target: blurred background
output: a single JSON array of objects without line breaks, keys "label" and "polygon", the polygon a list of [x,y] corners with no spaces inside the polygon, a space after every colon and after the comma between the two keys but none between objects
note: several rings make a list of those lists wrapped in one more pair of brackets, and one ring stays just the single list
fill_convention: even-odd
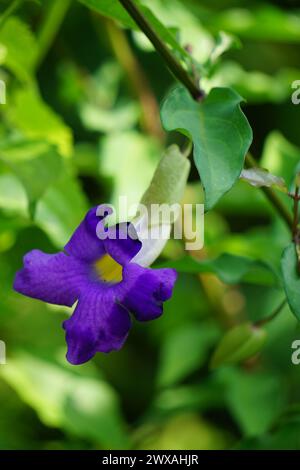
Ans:
[{"label": "blurred background", "polygon": [[[104,202],[116,202],[119,195],[126,195],[135,203],[143,193],[167,144],[184,142],[180,135],[163,133],[159,120],[159,105],[174,81],[160,58],[141,33],[120,28],[119,24],[86,7],[98,2],[59,0],[15,2],[0,0],[0,78],[6,85],[6,104],[0,104],[0,339],[6,343],[6,365],[0,365],[0,449],[300,449],[300,366],[291,364],[291,343],[300,337],[300,328],[287,306],[266,328],[269,337],[260,355],[239,365],[210,370],[210,358],[224,331],[229,327],[247,319],[254,322],[268,316],[283,300],[283,292],[271,283],[236,280],[225,284],[222,274],[180,274],[173,297],[165,306],[164,316],[146,325],[135,323],[123,350],[108,355],[98,354],[90,363],[76,367],[68,365],[65,358],[66,347],[61,323],[70,314],[69,310],[26,298],[12,291],[12,281],[26,251],[36,248],[52,253],[61,249],[89,207]],[[298,1],[188,0],[142,0],[201,64],[208,61],[220,31],[233,35],[235,46],[225,53],[202,83],[205,90],[217,85],[234,87],[246,100],[243,108],[253,128],[254,140],[251,152],[262,165],[290,182],[300,158],[299,106],[291,104],[292,82],[300,79],[300,5]],[[266,261],[278,270],[281,252],[289,242],[289,234],[259,190],[240,181],[205,218],[205,246],[198,257],[211,260],[225,253]],[[185,197],[185,202],[202,202],[202,192],[197,171],[193,166]],[[183,242],[170,240],[160,259],[166,264],[185,255]],[[8,10],[16,2],[18,7],[8,15]]]}]

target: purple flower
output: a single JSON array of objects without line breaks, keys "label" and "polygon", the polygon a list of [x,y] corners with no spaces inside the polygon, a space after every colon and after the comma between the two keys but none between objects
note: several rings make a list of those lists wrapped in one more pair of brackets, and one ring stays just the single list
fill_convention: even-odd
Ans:
[{"label": "purple flower", "polygon": [[[163,302],[170,298],[176,278],[176,272],[172,269],[151,269],[143,267],[131,261],[142,247],[141,241],[128,237],[129,223],[123,223],[111,228],[104,229],[104,218],[112,211],[105,206],[100,206],[103,216],[97,216],[97,208],[91,209],[76,230],[62,252],[55,254],[47,254],[37,250],[33,250],[24,256],[24,267],[16,275],[13,288],[19,293],[54,304],[71,306],[78,301],[73,315],[63,323],[68,347],[67,356],[68,361],[73,364],[81,364],[92,358],[96,352],[108,352],[121,349],[127,337],[131,326],[130,312],[137,320],[146,321],[159,317],[163,311]],[[105,240],[100,240],[96,233],[99,228],[108,231]],[[115,232],[117,237],[110,237]]]}]

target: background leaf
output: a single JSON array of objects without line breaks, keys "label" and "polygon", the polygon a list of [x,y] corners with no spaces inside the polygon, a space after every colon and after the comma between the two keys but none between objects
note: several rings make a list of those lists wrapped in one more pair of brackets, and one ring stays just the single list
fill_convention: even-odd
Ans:
[{"label": "background leaf", "polygon": [[215,342],[218,335],[218,331],[213,325],[194,325],[190,324],[179,330],[176,330],[167,337],[162,349],[160,367],[158,371],[158,384],[163,387],[173,385],[185,378],[191,373],[200,369],[207,357],[208,351]]},{"label": "background leaf", "polygon": [[47,425],[64,428],[75,435],[91,438],[105,448],[127,447],[126,437],[122,430],[122,420],[117,399],[111,387],[103,381],[78,375],[65,368],[35,358],[28,355],[23,355],[10,360],[9,365],[1,371],[1,375],[23,398],[29,405],[35,409],[39,416]]},{"label": "background leaf", "polygon": [[203,260],[201,261],[189,256],[178,260],[168,262],[168,266],[172,267],[180,272],[191,273],[197,274],[198,273],[207,272],[216,274],[222,281],[228,284],[234,284],[240,282],[247,282],[260,284],[273,285],[278,283],[278,279],[277,276],[270,266],[264,262],[252,260],[249,258],[237,256],[225,253],[212,260]]},{"label": "background leaf", "polygon": [[212,356],[211,361],[211,367],[214,368],[227,364],[232,364],[239,363],[254,356],[256,354],[261,350],[266,340],[266,332],[260,328],[256,328],[249,323],[243,323],[245,324],[238,325],[229,330],[222,338]]}]

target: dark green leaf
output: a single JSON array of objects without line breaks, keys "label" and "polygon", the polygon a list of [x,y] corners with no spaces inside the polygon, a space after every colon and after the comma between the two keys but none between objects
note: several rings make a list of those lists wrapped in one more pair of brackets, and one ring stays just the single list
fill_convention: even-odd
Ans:
[{"label": "dark green leaf", "polygon": [[300,321],[300,282],[299,265],[299,261],[297,256],[296,249],[294,244],[290,244],[285,250],[282,257],[281,263],[284,287],[289,305],[291,310],[297,318]]},{"label": "dark green leaf", "polygon": [[162,107],[161,115],[164,128],[169,131],[177,130],[190,137],[194,144],[194,157],[205,191],[205,204],[207,210],[212,208],[217,202],[233,185],[240,175],[244,164],[244,159],[252,140],[252,132],[248,122],[240,108],[241,97],[231,89],[221,88],[214,88],[202,103],[197,103],[183,87],[178,87],[168,95]]},{"label": "dark green leaf", "polygon": [[280,415],[283,409],[285,399],[285,395],[278,377],[274,372],[271,373],[266,371],[258,373],[254,371],[252,373],[235,369],[222,369],[220,371],[225,380],[226,398],[229,408],[232,414],[245,436],[256,436],[268,431],[275,421]]}]

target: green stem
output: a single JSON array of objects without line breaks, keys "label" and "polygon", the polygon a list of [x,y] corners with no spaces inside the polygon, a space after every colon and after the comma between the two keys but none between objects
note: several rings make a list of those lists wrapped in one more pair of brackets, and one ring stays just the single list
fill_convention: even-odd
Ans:
[{"label": "green stem", "polygon": [[204,93],[197,85],[168,48],[160,38],[147,19],[144,15],[132,0],[119,0],[120,2],[151,42],[157,51],[162,57],[170,70],[173,74],[190,92],[194,99],[200,100],[204,97]]},{"label": "green stem", "polygon": [[[264,192],[265,195],[269,200],[280,215],[285,221],[289,227],[290,228],[294,227],[293,226],[293,218],[288,210],[284,204],[273,189],[268,187],[263,187],[259,188]],[[259,167],[253,157],[249,154],[247,154],[246,157],[246,163],[247,167],[252,168],[259,168]]]},{"label": "green stem", "polygon": [[279,315],[279,314],[287,303],[287,299],[285,298],[281,303],[274,311],[271,315],[266,318],[259,321],[254,324],[255,327],[259,327],[263,326],[271,321]]},{"label": "green stem", "polygon": [[68,9],[71,3],[71,0],[52,0],[48,9],[46,13],[45,18],[41,26],[37,36],[39,46],[37,54],[35,58],[34,63],[35,68],[38,68],[48,52],[59,29],[62,23]]},{"label": "green stem", "polygon": [[11,3],[7,8],[2,14],[0,18],[0,30],[4,25],[4,24],[9,17],[10,16],[17,10],[23,1],[24,0],[15,0],[11,2]]}]

